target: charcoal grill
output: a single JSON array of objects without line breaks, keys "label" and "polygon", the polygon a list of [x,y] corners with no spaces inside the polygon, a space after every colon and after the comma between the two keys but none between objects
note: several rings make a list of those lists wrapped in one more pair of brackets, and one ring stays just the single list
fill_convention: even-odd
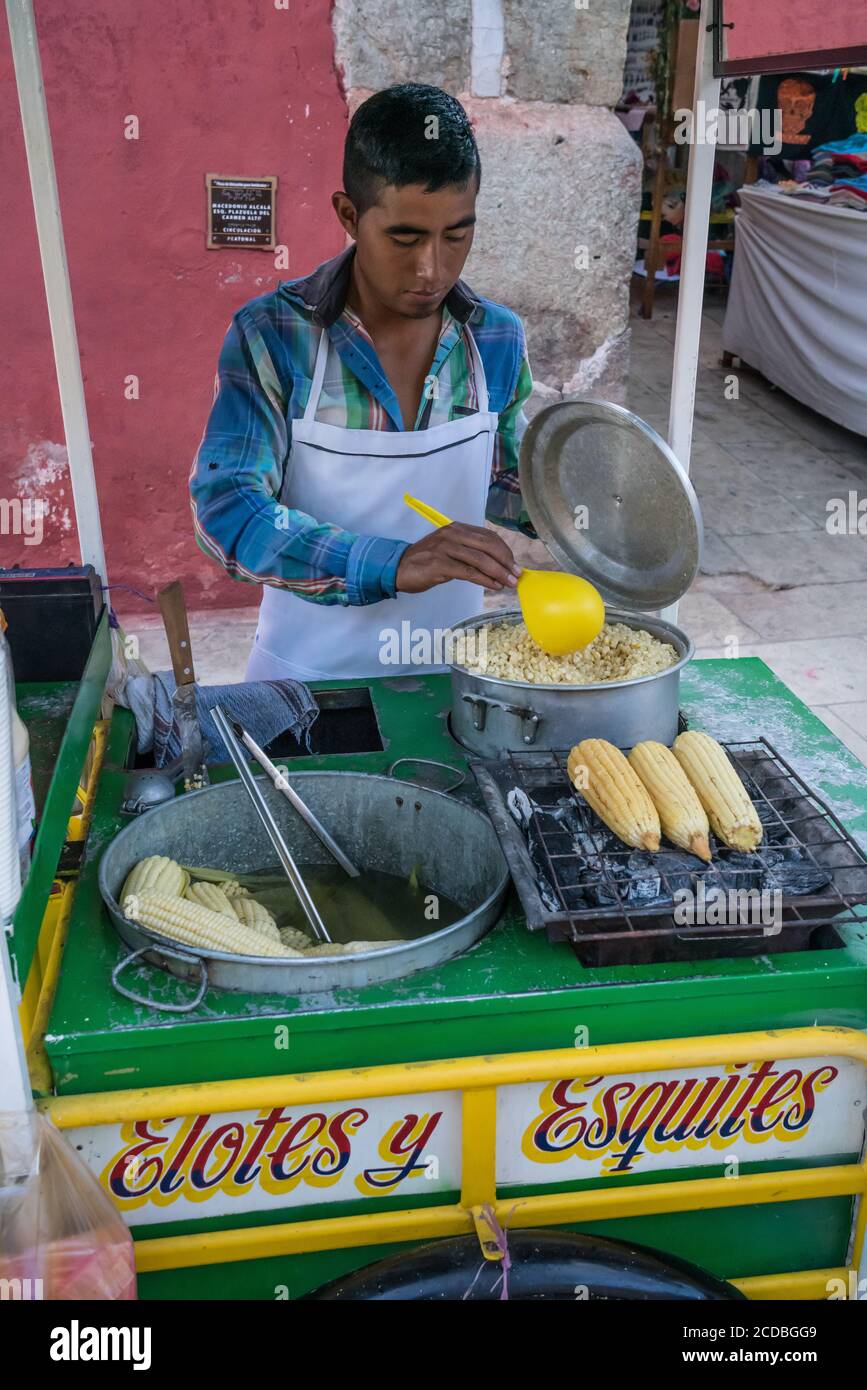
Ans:
[{"label": "charcoal grill", "polygon": [[[724,744],[753,799],[766,830],[762,848],[754,855],[739,854],[712,840],[713,862],[710,866],[664,842],[658,855],[623,847],[572,788],[567,772],[568,749],[509,752],[494,760],[475,759],[470,764],[503,849],[531,930],[546,930],[550,940],[567,940],[587,967],[830,948],[842,945],[838,927],[865,921],[857,909],[867,904],[867,858],[831,810],[764,737],[749,741]],[[715,891],[743,896],[724,900],[736,908],[727,921],[684,922],[682,906],[676,915],[677,897],[683,890],[710,903]],[[773,922],[755,920],[758,901],[751,893],[777,893]],[[520,825],[508,805],[524,806],[525,817]]]}]

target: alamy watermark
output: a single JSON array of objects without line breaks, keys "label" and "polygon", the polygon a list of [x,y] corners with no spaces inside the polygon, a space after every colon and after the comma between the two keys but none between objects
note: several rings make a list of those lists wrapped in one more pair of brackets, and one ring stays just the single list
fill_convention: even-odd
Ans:
[{"label": "alamy watermark", "polygon": [[856,491],[850,489],[847,498],[829,498],[826,503],[826,515],[825,529],[830,536],[851,535],[867,536],[867,496],[860,498]]},{"label": "alamy watermark", "polygon": [[677,926],[762,926],[764,936],[778,935],[782,928],[782,891],[778,889],[724,889],[713,886],[708,888],[703,879],[699,879],[695,890],[686,888],[675,890],[673,918]]},{"label": "alamy watermark", "polygon": [[22,497],[6,498],[0,497],[0,534],[22,536],[25,545],[40,545],[43,539],[43,523],[47,510],[47,503],[43,498]]},{"label": "alamy watermark", "polygon": [[782,110],[746,108],[735,110],[710,107],[700,99],[694,109],[680,108],[675,112],[674,142],[679,145],[721,144],[745,147],[761,144],[765,155],[778,155],[782,149]]},{"label": "alamy watermark", "polygon": [[379,661],[383,666],[420,667],[442,667],[450,665],[468,666],[483,673],[487,665],[487,626],[467,629],[434,628],[416,627],[406,618],[398,628],[382,628],[379,634]]}]

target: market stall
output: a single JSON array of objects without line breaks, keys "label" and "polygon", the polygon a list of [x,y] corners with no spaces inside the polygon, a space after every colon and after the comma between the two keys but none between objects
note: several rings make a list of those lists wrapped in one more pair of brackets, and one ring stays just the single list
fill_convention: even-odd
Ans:
[{"label": "market stall", "polygon": [[864,211],[793,196],[771,188],[748,188],[741,190],[741,209],[737,218],[737,253],[723,331],[724,350],[732,357],[738,357],[797,400],[858,434],[867,434],[867,408],[863,388],[867,334],[867,218]]}]

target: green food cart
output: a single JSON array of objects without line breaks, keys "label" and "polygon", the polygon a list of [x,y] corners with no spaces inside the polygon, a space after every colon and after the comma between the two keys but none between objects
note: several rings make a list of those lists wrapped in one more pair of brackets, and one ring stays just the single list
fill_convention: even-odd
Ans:
[{"label": "green food cart", "polygon": [[[101,900],[96,875],[102,851],[126,822],[119,807],[135,744],[132,717],[118,707],[102,718],[111,639],[104,619],[81,683],[19,687],[19,705],[31,731],[41,821],[30,879],[15,918],[12,947],[23,992],[21,1015],[36,1094],[108,1190],[134,1234],[140,1293],[146,1299],[298,1297],[351,1270],[434,1237],[485,1231],[491,1213],[505,1229],[550,1226],[618,1237],[694,1262],[755,1298],[853,1297],[864,1284],[863,1126],[867,1030],[867,919],[839,927],[838,943],[796,952],[596,968],[583,966],[569,945],[529,931],[514,894],[498,924],[473,948],[445,964],[386,984],[293,998],[210,991],[193,1011],[174,1015],[161,1009],[190,1003],[191,986],[147,964],[130,972],[132,985],[161,1008],[133,1003],[112,988],[111,974],[124,950]],[[728,740],[764,731],[856,836],[867,832],[867,780],[859,763],[758,659],[694,661],[684,671],[681,707],[690,722]],[[432,759],[465,771],[467,755],[448,732],[449,677],[433,676],[408,683],[383,679],[327,685],[369,699],[380,747],[294,758],[292,771],[334,769],[384,774],[399,759]]]}]

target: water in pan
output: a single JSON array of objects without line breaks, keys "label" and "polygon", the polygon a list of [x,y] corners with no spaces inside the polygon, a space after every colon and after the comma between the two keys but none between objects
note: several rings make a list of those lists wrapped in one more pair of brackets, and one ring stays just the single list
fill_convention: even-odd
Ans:
[{"label": "water in pan", "polygon": [[[464,910],[450,898],[425,887],[413,874],[408,878],[374,870],[362,870],[357,878],[351,878],[337,865],[304,865],[299,867],[333,942],[356,941],[405,941],[418,939],[448,926],[466,914]],[[294,927],[310,934],[310,929],[299,903],[284,873],[278,868],[269,868],[243,879],[256,899],[270,911],[279,928]]]}]

